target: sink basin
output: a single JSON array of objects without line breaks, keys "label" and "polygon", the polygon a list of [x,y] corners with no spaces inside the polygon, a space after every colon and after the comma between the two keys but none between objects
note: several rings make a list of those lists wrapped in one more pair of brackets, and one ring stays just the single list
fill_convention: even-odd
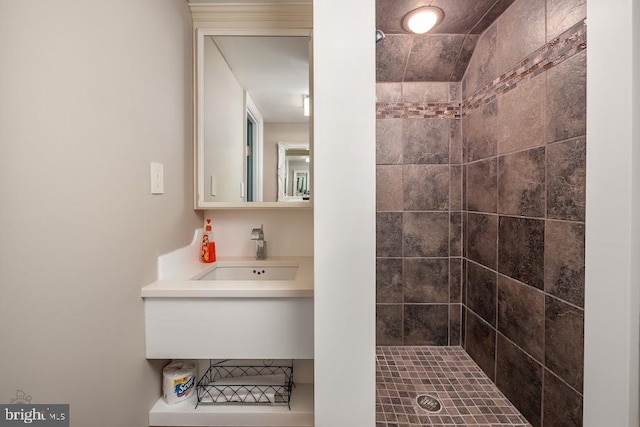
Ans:
[{"label": "sink basin", "polygon": [[219,266],[197,279],[198,280],[284,280],[294,280],[298,270],[298,266]]}]

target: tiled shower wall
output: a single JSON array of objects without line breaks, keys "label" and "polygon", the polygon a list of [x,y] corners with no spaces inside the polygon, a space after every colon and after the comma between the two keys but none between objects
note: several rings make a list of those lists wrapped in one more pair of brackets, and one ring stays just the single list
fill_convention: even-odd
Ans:
[{"label": "tiled shower wall", "polygon": [[481,36],[462,83],[463,113],[462,117],[465,194],[463,204],[465,231],[463,275],[463,345],[469,354],[534,426],[582,426],[584,292],[586,53],[585,3],[577,0],[518,0]]},{"label": "tiled shower wall", "polygon": [[377,345],[460,345],[461,314],[462,240],[462,144],[460,113],[460,83],[377,83],[378,116],[377,124]]},{"label": "tiled shower wall", "polygon": [[[377,345],[456,345],[461,342],[477,363],[534,426],[582,425],[583,369],[586,93],[586,36],[584,0],[517,0],[480,38],[462,83],[377,83]],[[460,253],[461,224],[464,228]]]}]

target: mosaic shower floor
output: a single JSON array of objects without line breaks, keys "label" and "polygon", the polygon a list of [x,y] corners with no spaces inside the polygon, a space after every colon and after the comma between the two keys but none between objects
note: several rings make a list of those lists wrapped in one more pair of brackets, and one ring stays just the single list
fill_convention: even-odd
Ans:
[{"label": "mosaic shower floor", "polygon": [[[484,427],[511,426],[531,426],[526,420],[481,370],[462,347],[388,346],[378,346],[376,350],[376,427],[459,426],[480,426]],[[442,409],[436,413],[427,411],[418,404],[417,399],[419,395],[429,395],[439,400]],[[422,404],[428,403],[423,399]]]}]

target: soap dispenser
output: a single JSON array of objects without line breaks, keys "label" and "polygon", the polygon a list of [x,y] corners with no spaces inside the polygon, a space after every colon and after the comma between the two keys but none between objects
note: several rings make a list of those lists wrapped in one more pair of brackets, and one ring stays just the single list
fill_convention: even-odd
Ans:
[{"label": "soap dispenser", "polygon": [[216,261],[216,250],[213,232],[212,228],[211,219],[207,217],[206,224],[204,228],[202,244],[201,249],[201,253],[200,257],[202,262],[206,263],[210,263]]}]

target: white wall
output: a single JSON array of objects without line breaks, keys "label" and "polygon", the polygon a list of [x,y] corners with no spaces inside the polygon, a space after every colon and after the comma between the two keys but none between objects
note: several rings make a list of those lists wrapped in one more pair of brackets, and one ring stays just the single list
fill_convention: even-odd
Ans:
[{"label": "white wall", "polygon": [[639,362],[640,222],[640,149],[639,79],[640,14],[638,3],[632,0],[588,0],[587,111],[587,174],[585,336],[584,423],[586,427],[616,426],[638,427],[639,382],[638,377]]},{"label": "white wall", "polygon": [[[216,45],[210,37],[205,37],[204,44],[204,139],[204,201],[241,202],[245,200],[241,195],[241,185],[244,180],[244,148],[246,144],[244,140],[244,133],[246,117],[244,95],[244,91],[236,79]],[[216,196],[211,195],[211,175],[216,176],[217,184]]]},{"label": "white wall", "polygon": [[264,123],[264,202],[277,201],[277,143],[281,141],[288,142],[309,143],[309,123]]},{"label": "white wall", "polygon": [[[314,168],[315,288],[315,427],[369,427],[375,425],[375,45],[375,2],[367,0],[320,0],[313,3],[314,23]],[[357,194],[344,184],[344,176],[355,176],[365,184]]]},{"label": "white wall", "polygon": [[[201,218],[192,211],[191,106],[191,22],[186,2],[173,0],[56,0],[4,0],[0,1],[0,201],[0,402],[8,403],[19,388],[32,396],[32,403],[70,403],[72,426],[145,426],[151,404],[160,396],[160,365],[145,360],[143,304],[139,289],[156,279],[156,256],[189,243],[194,229],[201,225]],[[165,195],[150,195],[149,164],[152,160],[165,165]]]},{"label": "white wall", "polygon": [[281,256],[313,256],[313,209],[278,209],[212,210],[204,212],[205,217],[212,218],[217,257],[242,256],[256,256],[256,242],[249,239],[253,228],[259,228],[263,223],[268,257]]}]

